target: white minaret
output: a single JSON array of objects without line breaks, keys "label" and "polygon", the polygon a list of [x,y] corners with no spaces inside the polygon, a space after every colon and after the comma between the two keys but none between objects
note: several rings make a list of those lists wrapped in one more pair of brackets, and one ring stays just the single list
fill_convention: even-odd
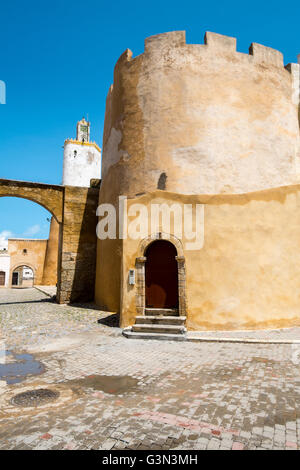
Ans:
[{"label": "white minaret", "polygon": [[90,122],[87,122],[84,117],[82,120],[77,123],[77,127],[76,140],[72,139],[67,139],[64,144],[63,175],[63,179],[62,184],[72,186],[90,187],[90,179],[100,179],[101,167],[101,150],[95,142],[90,142]]}]

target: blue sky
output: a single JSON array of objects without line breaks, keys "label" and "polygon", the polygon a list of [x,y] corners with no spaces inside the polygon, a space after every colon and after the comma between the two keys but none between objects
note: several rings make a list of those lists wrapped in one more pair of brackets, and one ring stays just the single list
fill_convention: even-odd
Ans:
[{"label": "blue sky", "polygon": [[[0,178],[25,180],[60,184],[62,175],[62,147],[66,137],[75,137],[76,122],[87,113],[92,126],[90,137],[102,146],[102,131],[104,119],[106,93],[112,81],[114,65],[120,54],[128,47],[137,55],[143,52],[145,37],[172,30],[186,30],[188,43],[201,43],[206,30],[237,37],[239,51],[246,53],[251,42],[258,42],[284,52],[285,63],[296,62],[300,52],[299,25],[300,6],[293,1],[252,1],[247,3],[239,1],[203,1],[153,0],[149,2],[136,1],[68,0],[26,0],[0,3],[0,80],[5,81],[7,88],[7,105],[0,105]],[[20,199],[0,198],[0,233],[7,231],[16,236],[47,237],[49,225],[47,221],[48,213],[38,205]]]}]

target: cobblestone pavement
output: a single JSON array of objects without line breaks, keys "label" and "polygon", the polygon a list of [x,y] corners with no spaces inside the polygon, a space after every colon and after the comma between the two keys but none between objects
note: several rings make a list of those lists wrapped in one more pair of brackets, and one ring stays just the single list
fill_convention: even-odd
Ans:
[{"label": "cobblestone pavement", "polygon": [[[300,390],[300,348],[296,345],[282,344],[200,343],[129,340],[121,336],[121,330],[112,326],[115,317],[103,312],[83,307],[59,306],[50,301],[48,297],[32,288],[27,290],[0,290],[0,308],[3,348],[12,351],[5,360],[12,364],[16,359],[14,354],[32,352],[35,360],[43,364],[46,370],[40,375],[26,376],[22,382],[9,385],[0,380],[0,449],[11,449],[226,449],[230,450],[257,449],[298,449],[300,445],[300,412],[299,408]],[[49,388],[61,393],[57,401],[34,408],[19,407],[11,404],[10,399],[18,393],[39,388]]]},{"label": "cobblestone pavement", "polygon": [[189,331],[187,335],[190,340],[200,340],[211,340],[209,339],[228,341],[245,341],[272,342],[277,343],[281,342],[290,343],[300,343],[300,329],[299,325],[294,327],[263,330],[252,330],[230,331]]}]

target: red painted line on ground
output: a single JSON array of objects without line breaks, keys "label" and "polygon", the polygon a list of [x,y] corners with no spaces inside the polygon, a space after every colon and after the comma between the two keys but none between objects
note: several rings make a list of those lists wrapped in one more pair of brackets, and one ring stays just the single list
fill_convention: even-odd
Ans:
[{"label": "red painted line on ground", "polygon": [[204,430],[207,430],[213,434],[211,435],[219,435],[223,432],[229,433],[233,435],[238,436],[240,431],[232,429],[226,429],[212,424],[199,421],[193,419],[171,414],[154,411],[142,411],[133,414],[133,415],[142,419],[159,422],[166,424],[182,427],[200,432]]}]

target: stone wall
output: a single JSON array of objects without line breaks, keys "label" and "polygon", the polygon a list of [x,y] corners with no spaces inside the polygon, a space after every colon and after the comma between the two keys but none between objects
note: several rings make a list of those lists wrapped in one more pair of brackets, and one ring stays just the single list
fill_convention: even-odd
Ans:
[{"label": "stone wall", "polygon": [[64,192],[64,203],[63,222],[60,243],[60,254],[58,264],[58,292],[57,299],[59,303],[75,302],[80,301],[89,301],[94,299],[96,260],[96,221],[97,223],[96,212],[99,195],[99,188],[83,188],[66,186]]}]

